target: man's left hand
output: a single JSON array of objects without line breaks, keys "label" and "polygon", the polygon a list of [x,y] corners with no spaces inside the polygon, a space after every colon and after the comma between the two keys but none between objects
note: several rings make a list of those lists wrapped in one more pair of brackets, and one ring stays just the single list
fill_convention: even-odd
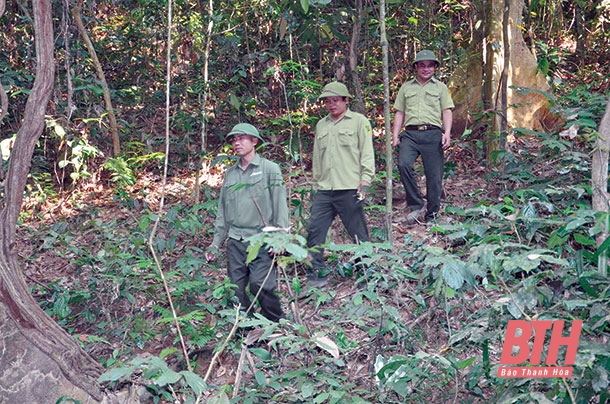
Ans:
[{"label": "man's left hand", "polygon": [[442,137],[442,144],[443,148],[445,148],[449,147],[451,141],[451,137],[449,133],[444,133]]},{"label": "man's left hand", "polygon": [[358,198],[361,202],[366,196],[368,192],[369,194],[370,188],[370,183],[369,183],[365,181],[361,181],[358,187],[357,192]]}]

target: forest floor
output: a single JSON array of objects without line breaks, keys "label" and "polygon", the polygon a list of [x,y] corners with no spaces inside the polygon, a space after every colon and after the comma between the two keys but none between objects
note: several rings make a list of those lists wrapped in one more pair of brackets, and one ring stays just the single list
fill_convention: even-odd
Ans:
[{"label": "forest floor", "polygon": [[[24,204],[25,219],[19,227],[18,236],[21,264],[26,280],[34,292],[35,297],[49,299],[51,295],[51,284],[57,284],[67,287],[86,288],[90,281],[91,273],[80,266],[78,257],[69,252],[61,253],[51,245],[56,239],[51,231],[41,240],[41,233],[36,229],[53,229],[54,223],[65,222],[80,223],[83,231],[71,233],[70,245],[95,246],[99,244],[98,233],[95,228],[84,226],[92,211],[103,212],[98,220],[113,221],[118,227],[112,230],[122,234],[131,231],[129,227],[120,228],[121,222],[132,227],[137,221],[138,212],[115,201],[113,188],[93,180],[89,185],[53,202],[40,203],[31,201]],[[444,183],[444,206],[451,205],[468,209],[476,202],[476,195],[483,192],[488,198],[490,194],[499,194],[498,186],[486,181],[486,169],[475,159],[453,153],[453,170]],[[404,195],[400,183],[394,183],[393,237],[395,248],[402,248],[406,234],[425,244],[444,247],[443,237],[424,224],[407,225]],[[165,204],[188,203],[192,199],[195,180],[192,171],[168,179],[165,189],[167,195]],[[439,336],[443,328],[435,318],[446,316],[440,307],[437,312],[413,322],[420,330],[429,349],[442,349],[447,340],[447,335]],[[133,196],[145,195],[147,205],[153,210],[159,205],[163,182],[158,175],[147,174],[140,176],[137,184],[132,187]],[[353,278],[343,278],[331,274],[329,286],[335,293],[335,298],[326,303],[326,308],[340,307],[343,299],[353,294],[356,289]],[[229,354],[222,357],[220,366],[211,376],[210,383],[217,385],[234,382],[239,356]],[[375,359],[367,356],[351,358],[354,362],[347,366],[352,369],[360,369],[355,377],[370,381],[370,365]],[[111,356],[113,351],[121,345],[124,335],[116,335],[116,339],[88,351],[97,359]],[[157,356],[163,349],[176,345],[173,333],[168,333],[153,343],[147,345],[145,352]],[[76,324],[63,325],[80,339],[99,332],[95,325],[81,321]],[[133,306],[124,301],[123,305],[106,309],[107,321],[133,315]],[[311,328],[316,328],[318,306],[305,302],[300,305],[300,318],[306,318]],[[350,242],[337,218],[333,226],[333,241],[338,244]],[[377,190],[369,203],[384,206],[385,184],[377,184]],[[385,229],[383,213],[369,215],[369,228]],[[221,179],[219,173],[210,172],[204,179],[209,186],[219,186]],[[203,248],[211,242],[209,233],[191,241],[193,246]],[[201,270],[204,277],[212,279],[220,277],[216,268],[204,266]],[[154,301],[135,301],[133,305],[146,308],[158,303]],[[290,297],[289,285],[286,281],[278,290]],[[303,178],[294,178],[291,187],[296,188],[304,182]],[[351,339],[367,338],[354,328]],[[451,222],[453,218],[442,214],[440,222]],[[283,302],[289,312],[289,299],[284,297]],[[406,290],[395,290],[401,297],[405,296]],[[210,216],[207,225],[210,229],[214,220]],[[209,365],[209,356],[201,366]]]}]

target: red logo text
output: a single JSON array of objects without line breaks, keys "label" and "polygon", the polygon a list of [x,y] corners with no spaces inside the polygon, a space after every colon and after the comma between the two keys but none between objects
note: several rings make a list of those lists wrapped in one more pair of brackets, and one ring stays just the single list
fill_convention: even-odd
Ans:
[{"label": "red logo text", "polygon": [[[497,373],[497,377],[512,378],[562,378],[571,377],[573,373],[573,368],[566,365],[573,365],[575,361],[583,320],[572,321],[570,332],[568,336],[564,336],[564,320],[553,321],[549,320],[530,321],[522,320],[510,320],[508,324],[500,360],[500,365],[528,365],[530,366],[512,367],[500,366]],[[545,358],[546,367],[540,365],[544,351],[546,334],[548,330],[552,330]],[[556,366],[560,347],[566,347],[566,354],[563,362],[564,366]],[[533,336],[533,340],[530,351],[530,342]],[[513,353],[515,347],[519,349]]]}]

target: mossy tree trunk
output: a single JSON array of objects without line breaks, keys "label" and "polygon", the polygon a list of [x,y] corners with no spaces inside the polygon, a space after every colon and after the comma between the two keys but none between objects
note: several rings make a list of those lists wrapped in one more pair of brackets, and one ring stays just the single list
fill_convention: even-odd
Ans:
[{"label": "mossy tree trunk", "polygon": [[[548,130],[556,123],[555,118],[549,111],[549,99],[543,94],[550,91],[550,86],[544,76],[537,71],[538,63],[534,55],[525,43],[522,33],[524,0],[488,0],[473,3],[478,16],[473,19],[484,21],[481,27],[473,28],[473,36],[460,68],[456,69],[449,84],[456,107],[454,115],[454,133],[458,135],[467,129],[480,130],[476,135],[482,135],[488,163],[493,163],[493,158],[497,151],[503,150],[503,138],[511,128],[518,127],[533,130]],[[528,88],[535,91],[521,91]]]},{"label": "mossy tree trunk", "polygon": [[61,396],[72,398],[84,403],[99,402],[104,398],[96,381],[101,371],[99,365],[81,349],[77,342],[69,335],[41,309],[30,293],[21,273],[17,260],[18,244],[16,238],[16,224],[21,209],[25,187],[35,146],[44,128],[46,107],[52,94],[54,75],[54,62],[53,53],[54,41],[50,0],[33,0],[33,8],[37,69],[34,85],[27,100],[23,120],[12,149],[4,191],[4,207],[0,215],[0,370],[0,402],[15,403],[55,403]]},{"label": "mossy tree trunk", "polygon": [[[608,192],[608,158],[610,150],[610,97],[606,106],[605,113],[599,126],[598,135],[592,157],[592,209],[604,213],[603,217],[604,223],[602,227],[603,231],[596,236],[597,247],[599,248],[608,237],[610,233],[610,222],[608,215],[610,208],[610,195]],[[598,268],[600,273],[605,276],[607,275],[608,259],[608,254],[606,250],[599,256],[598,263]]]}]

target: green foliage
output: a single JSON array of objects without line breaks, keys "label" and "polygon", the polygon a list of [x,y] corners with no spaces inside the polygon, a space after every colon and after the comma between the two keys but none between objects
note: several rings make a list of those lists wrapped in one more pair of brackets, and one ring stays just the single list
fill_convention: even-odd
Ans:
[{"label": "green foliage", "polygon": [[[603,57],[608,47],[608,31],[590,26],[587,55],[572,54],[565,45],[578,38],[566,30],[576,11],[592,14],[588,2],[530,1],[530,23],[523,27],[536,49],[540,71],[551,79],[557,97],[549,95],[553,112],[562,116],[575,135],[514,129],[517,145],[496,155],[502,169],[490,174],[485,181],[502,186],[498,196],[479,188],[468,197],[473,207],[447,206],[445,213],[452,220],[431,226],[429,238],[416,242],[411,234],[393,246],[382,243],[327,245],[333,286],[325,290],[308,290],[300,284],[307,254],[303,233],[312,196],[308,185],[298,181],[290,197],[293,234],[270,233],[251,238],[250,259],[259,248],[273,246],[279,266],[282,298],[301,315],[276,325],[258,317],[241,320],[239,330],[254,326],[265,331],[253,347],[243,348],[240,339],[228,345],[227,362],[244,348],[250,356],[243,385],[215,386],[200,383],[204,369],[197,360],[221,345],[233,322],[234,289],[225,277],[224,262],[208,263],[202,258],[216,208],[213,191],[204,188],[205,202],[193,207],[170,201],[152,244],[160,256],[190,358],[173,349],[142,359],[141,352],[177,345],[174,321],[148,242],[157,215],[129,192],[142,172],[159,170],[164,142],[166,23],[166,2],[130,1],[84,10],[85,20],[107,78],[121,128],[122,154],[102,163],[124,209],[114,218],[94,206],[76,205],[70,217],[53,215],[54,223],[26,229],[36,241],[28,260],[35,266],[38,251],[52,257],[44,265],[57,279],[32,289],[41,306],[109,369],[102,381],[116,385],[143,379],[154,401],[194,401],[205,388],[208,402],[418,403],[423,402],[607,402],[609,361],[607,349],[609,322],[608,280],[597,272],[597,258],[608,250],[610,241],[595,243],[606,217],[590,210],[589,149],[605,106],[608,78]],[[348,2],[318,0],[228,3],[209,11],[207,3],[176,2],[174,35],[171,42],[170,168],[177,173],[193,169],[205,134],[210,150],[223,150],[223,135],[232,122],[249,120],[265,129],[270,141],[260,150],[283,162],[292,182],[308,172],[313,126],[323,111],[316,99],[321,85],[348,64],[348,47],[357,14]],[[85,47],[72,36],[57,37],[58,77],[46,129],[34,155],[23,220],[43,213],[31,205],[48,201],[67,187],[75,189],[94,174],[110,145],[100,83]],[[443,63],[438,75],[447,79],[481,25],[471,3],[456,1],[409,2],[389,0],[387,25],[390,41],[392,93],[408,71],[413,51],[427,46],[438,51]],[[506,321],[529,316],[586,320],[573,380],[500,380],[493,375]],[[3,138],[16,133],[35,74],[32,62],[33,34],[30,22],[18,13],[6,13],[0,42],[7,56],[0,59],[0,74],[11,99]],[[377,4],[364,3],[357,72],[372,121],[377,120],[382,99]],[[482,143],[466,132],[458,146],[476,161],[483,159]],[[368,215],[383,214],[379,193],[373,192]],[[454,161],[447,164],[447,176],[457,175],[462,167]],[[383,228],[370,229],[373,240],[387,240]],[[9,160],[11,139],[2,141],[3,162]],[[69,283],[60,262],[80,280]],[[209,65],[205,65],[206,42],[211,40]],[[188,360],[195,372],[180,371]],[[378,152],[380,169],[386,158]],[[54,16],[63,13],[55,2]]]},{"label": "green foliage", "polygon": [[56,137],[58,141],[58,154],[63,154],[63,159],[58,160],[58,168],[65,171],[70,167],[69,175],[73,182],[75,183],[84,178],[88,178],[92,175],[88,170],[88,162],[97,156],[101,155],[99,149],[89,143],[87,139],[83,137],[75,137],[69,136],[64,127],[52,118],[47,121],[47,127],[51,129],[51,139]]},{"label": "green foliage", "polygon": [[207,387],[203,379],[198,375],[190,371],[185,370],[178,372],[171,369],[161,357],[151,357],[149,358],[136,358],[130,361],[127,366],[114,368],[101,375],[99,379],[100,382],[118,382],[129,377],[136,371],[142,371],[142,379],[150,383],[149,388],[154,395],[166,399],[173,399],[185,389],[193,392],[196,396],[201,394]]},{"label": "green foliage", "polygon": [[107,160],[103,167],[111,172],[111,180],[119,189],[123,189],[129,186],[134,185],[136,181],[136,177],[133,170],[129,166],[127,162],[124,158],[119,157],[115,157]]},{"label": "green foliage", "polygon": [[[481,204],[468,210],[449,206],[446,213],[460,220],[455,224],[438,224],[431,229],[447,243],[444,250],[405,238],[403,247],[398,249],[384,243],[363,243],[359,245],[327,245],[329,253],[335,256],[333,270],[339,282],[353,282],[353,290],[336,305],[332,304],[339,296],[336,290],[302,290],[298,276],[284,279],[298,296],[298,307],[315,310],[319,319],[312,330],[310,319],[298,324],[292,317],[277,324],[258,316],[240,320],[239,329],[250,327],[263,330],[256,343],[244,349],[237,341],[227,348],[236,354],[247,349],[252,359],[245,372],[248,387],[236,386],[235,402],[255,402],[279,400],[316,402],[420,402],[431,396],[447,401],[456,395],[456,379],[469,397],[498,403],[510,397],[534,397],[532,391],[562,399],[569,395],[564,385],[557,380],[526,380],[519,383],[493,377],[507,320],[535,315],[541,319],[584,319],[585,325],[575,367],[577,376],[567,382],[580,398],[603,397],[607,388],[608,351],[596,342],[610,327],[610,288],[607,279],[594,272],[591,240],[596,233],[596,216],[586,209],[575,209],[563,196],[553,200],[559,191],[574,196],[569,186],[544,190],[522,189],[507,195],[500,204]],[[176,349],[153,358],[134,357],[137,349],[144,349],[165,335],[174,322],[172,313],[160,297],[164,293],[147,251],[146,239],[156,214],[148,213],[132,223],[133,230],[118,234],[115,222],[106,223],[94,216],[44,230],[43,248],[74,255],[81,271],[91,271],[89,286],[73,285],[68,288],[55,283],[36,291],[47,299],[46,310],[70,330],[88,323],[97,327],[82,346],[104,348],[108,353],[103,361],[109,369],[101,381],[115,383],[141,377],[153,398],[195,400],[202,390],[214,393],[218,403],[229,398],[230,388],[201,384],[201,376],[206,371],[195,364],[194,374],[175,366],[185,360]],[[204,218],[214,207],[207,204],[191,207],[173,206],[161,221],[162,236],[154,242],[164,258],[175,256],[171,269],[165,273],[179,314],[178,319],[189,350],[195,353],[220,344],[233,319],[232,288],[223,274],[216,279],[202,279],[199,269],[206,264],[200,257],[202,252],[183,242],[205,232]],[[279,267],[287,269],[302,263],[308,254],[303,236],[270,231],[249,239],[251,256],[262,247],[273,247]],[[368,376],[374,381],[374,388],[365,388],[359,379],[350,378],[347,366],[353,356],[365,354],[376,361]],[[107,322],[99,308],[128,302],[133,305],[153,298],[158,302],[148,310],[141,308],[119,321]],[[73,232],[78,222],[79,231],[100,233],[95,248],[84,249],[74,244]],[[417,323],[441,309],[448,322],[435,331],[411,326]],[[122,334],[123,346],[113,352],[108,342]],[[432,347],[426,334],[432,332],[445,336]],[[552,241],[562,237],[563,243]]]},{"label": "green foliage", "polygon": [[131,197],[127,188],[135,185],[138,174],[142,171],[160,163],[165,157],[163,153],[157,152],[148,152],[142,143],[132,142],[123,146],[122,155],[107,159],[103,166],[104,169],[110,172],[110,182],[112,182],[116,198],[129,207],[136,207],[136,202]]}]

